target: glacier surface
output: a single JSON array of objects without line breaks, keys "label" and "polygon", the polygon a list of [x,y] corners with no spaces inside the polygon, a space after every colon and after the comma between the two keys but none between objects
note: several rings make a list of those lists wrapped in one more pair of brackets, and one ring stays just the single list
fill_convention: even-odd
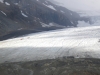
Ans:
[{"label": "glacier surface", "polygon": [[51,59],[59,57],[68,56],[74,56],[76,58],[100,58],[100,40],[99,42],[100,36],[100,26],[89,26],[87,27],[70,28],[68,28],[62,29],[45,32],[34,33],[23,36],[17,38],[9,39],[4,41],[0,41],[0,63],[2,63],[6,61],[10,62],[27,61],[39,60],[46,59]]}]

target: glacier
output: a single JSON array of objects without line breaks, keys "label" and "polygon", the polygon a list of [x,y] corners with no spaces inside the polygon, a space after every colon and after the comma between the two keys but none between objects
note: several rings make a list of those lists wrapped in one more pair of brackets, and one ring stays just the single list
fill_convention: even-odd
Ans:
[{"label": "glacier", "polygon": [[54,59],[59,57],[63,57],[66,56],[66,57],[70,56],[74,56],[76,58],[100,58],[100,40],[99,42],[100,36],[100,26],[88,26],[86,27],[69,28],[68,28],[56,30],[40,32],[36,33],[29,34],[27,35],[21,36],[17,38],[12,38],[4,41],[0,41],[0,63],[7,62],[5,61],[11,62],[28,61],[38,60],[49,59]]}]

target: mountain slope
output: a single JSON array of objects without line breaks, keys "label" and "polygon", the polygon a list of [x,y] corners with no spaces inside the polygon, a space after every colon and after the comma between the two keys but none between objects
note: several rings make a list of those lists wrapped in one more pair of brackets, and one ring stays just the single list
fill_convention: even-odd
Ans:
[{"label": "mountain slope", "polygon": [[[16,32],[19,33],[17,32],[22,32],[22,34],[27,33],[41,31],[55,29],[68,27],[71,26],[69,27],[73,26],[76,27],[78,23],[79,20],[85,20],[86,22],[90,20],[87,18],[81,17],[75,12],[69,10],[63,7],[59,6],[56,5],[46,0],[1,0],[0,3],[0,37],[2,36],[11,34],[13,36],[12,34],[16,34]],[[3,36],[2,38],[4,38]]]}]

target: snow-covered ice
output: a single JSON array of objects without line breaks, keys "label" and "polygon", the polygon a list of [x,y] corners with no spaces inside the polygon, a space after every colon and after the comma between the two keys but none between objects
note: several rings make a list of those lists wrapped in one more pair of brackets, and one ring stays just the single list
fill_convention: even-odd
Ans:
[{"label": "snow-covered ice", "polygon": [[0,63],[7,61],[13,62],[18,61],[30,61],[35,60],[50,59],[58,57],[69,56],[73,56],[77,58],[86,58],[90,57],[95,58],[100,58],[100,41],[99,43],[100,35],[100,26],[93,26],[91,27],[86,27],[70,28],[62,29],[45,32],[33,33],[34,34],[24,35],[26,36],[16,38],[3,41],[0,41]]}]

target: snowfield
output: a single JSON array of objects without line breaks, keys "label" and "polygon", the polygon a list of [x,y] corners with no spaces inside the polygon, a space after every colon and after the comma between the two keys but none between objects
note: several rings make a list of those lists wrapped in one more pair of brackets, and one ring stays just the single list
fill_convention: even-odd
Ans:
[{"label": "snowfield", "polygon": [[31,61],[35,60],[50,59],[59,57],[68,56],[73,56],[77,58],[100,58],[100,41],[99,43],[100,35],[100,26],[94,26],[90,27],[86,27],[70,28],[55,30],[46,32],[32,33],[34,34],[24,35],[26,36],[16,38],[3,41],[0,41],[0,63],[2,63],[6,61],[12,62],[25,61]]}]

